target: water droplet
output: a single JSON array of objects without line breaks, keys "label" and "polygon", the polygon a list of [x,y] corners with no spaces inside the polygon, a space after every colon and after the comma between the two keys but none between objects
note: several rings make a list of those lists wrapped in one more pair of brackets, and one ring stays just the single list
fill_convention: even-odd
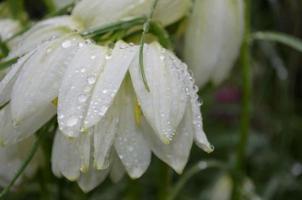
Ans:
[{"label": "water droplet", "polygon": [[162,54],[160,57],[160,60],[164,60],[165,58],[164,54],[163,56]]},{"label": "water droplet", "polygon": [[71,47],[72,44],[70,40],[67,40],[63,42],[62,45],[63,48],[67,48]]},{"label": "water droplet", "polygon": [[84,47],[84,45],[81,41],[78,45],[80,48]]},{"label": "water droplet", "polygon": [[111,54],[107,54],[105,57],[106,60],[110,60],[112,57],[112,55]]},{"label": "water droplet", "polygon": [[78,99],[80,103],[83,103],[87,101],[88,97],[87,96],[82,94],[83,95],[79,95]]},{"label": "water droplet", "polygon": [[92,85],[93,84],[96,82],[96,77],[94,76],[90,76],[89,78],[88,76],[87,82],[88,80],[88,84]]},{"label": "water droplet", "polygon": [[78,118],[74,117],[72,117],[67,120],[67,125],[68,127],[72,127],[76,125],[78,122]]},{"label": "water droplet", "polygon": [[102,93],[104,94],[108,93],[108,90],[103,90]]},{"label": "water droplet", "polygon": [[80,71],[81,73],[85,73],[86,71],[85,67],[84,69],[83,67]]},{"label": "water droplet", "polygon": [[94,56],[93,54],[90,58],[93,60],[97,59],[96,58],[95,54]]}]

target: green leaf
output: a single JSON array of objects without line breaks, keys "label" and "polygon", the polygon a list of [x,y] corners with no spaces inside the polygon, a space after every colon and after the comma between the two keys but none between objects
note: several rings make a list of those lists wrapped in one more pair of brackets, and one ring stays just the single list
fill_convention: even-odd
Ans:
[{"label": "green leaf", "polygon": [[150,30],[149,32],[155,35],[158,39],[160,44],[164,47],[168,49],[172,49],[173,47],[169,34],[161,24],[157,22],[151,21],[150,24]]},{"label": "green leaf", "polygon": [[287,34],[275,32],[256,32],[252,34],[251,35],[250,41],[257,40],[262,40],[276,42],[281,43],[290,47],[298,51],[302,52],[302,40],[293,36]]},{"label": "green leaf", "polygon": [[13,64],[17,62],[18,58],[12,58],[12,59],[2,62],[0,62],[0,70],[1,70],[5,69],[9,67]]}]

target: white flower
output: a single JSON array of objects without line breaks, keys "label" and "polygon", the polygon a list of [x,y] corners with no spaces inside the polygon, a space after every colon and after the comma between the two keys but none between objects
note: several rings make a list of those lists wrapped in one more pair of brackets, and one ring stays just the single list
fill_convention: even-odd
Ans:
[{"label": "white flower", "polygon": [[[2,187],[6,187],[11,181],[14,177],[26,158],[27,158],[33,144],[34,138],[35,137],[31,137],[21,142],[14,145],[12,145],[8,147],[0,147],[0,186]],[[41,157],[41,153],[42,152],[38,151],[35,156],[22,175],[17,181],[15,184],[19,184],[25,176],[26,177],[32,177],[35,173],[40,165]]]},{"label": "white flower", "polygon": [[194,76],[196,80],[197,85],[201,87],[209,81],[219,84],[221,82],[228,76],[233,65],[238,55],[243,35],[243,0],[196,0],[194,7],[193,13],[190,19],[188,30],[186,34],[185,53],[185,59],[189,66],[193,71]]},{"label": "white flower", "polygon": [[[98,185],[106,176],[109,172],[116,168],[113,160],[119,160],[111,153],[116,152],[129,176],[137,179],[147,170],[151,159],[151,151],[180,174],[187,163],[193,141],[207,152],[213,151],[203,131],[202,122],[196,87],[185,65],[169,51],[162,48],[157,42],[145,46],[144,53],[146,79],[151,91],[146,90],[139,64],[139,46],[129,45],[121,41],[116,43],[114,48],[102,47],[83,40],[77,33],[72,32],[46,42],[23,56],[12,68],[0,85],[0,105],[10,102],[1,112],[5,113],[2,118],[0,141],[5,145],[13,144],[27,138],[51,118],[55,114],[53,102],[58,98],[58,117],[59,129],[53,147],[52,165],[54,173],[59,176],[63,175],[71,180],[77,180],[84,191],[89,191]],[[118,173],[112,172],[115,181],[120,177]]]},{"label": "white flower", "polygon": [[1,19],[0,22],[0,37],[2,41],[4,41],[8,39],[21,30],[21,26],[19,22],[12,19]]},{"label": "white flower", "polygon": [[[84,23],[87,29],[98,27],[110,23],[124,19],[146,15],[150,13],[154,0],[83,0],[78,3],[73,11],[72,16],[73,16]],[[154,13],[154,19],[161,22],[164,25],[168,25],[178,20],[186,14],[191,4],[191,0],[159,0],[158,4]]]},{"label": "white flower", "polygon": [[52,166],[55,174],[64,176],[71,180],[76,180],[80,181],[83,176],[89,174],[91,170],[106,176],[112,167],[115,167],[111,160],[117,160],[112,155],[115,151],[131,178],[139,178],[147,169],[151,160],[151,151],[180,174],[188,159],[193,140],[202,148],[209,153],[212,149],[202,129],[202,122],[197,94],[197,88],[187,70],[186,65],[181,62],[170,52],[164,49],[157,43],[146,45],[144,53],[146,78],[150,88],[150,93],[145,89],[138,62],[138,46],[132,46],[120,41],[115,46],[113,50],[87,43],[78,50],[65,74],[60,89],[58,101],[58,120],[60,130],[57,134],[53,149]]}]

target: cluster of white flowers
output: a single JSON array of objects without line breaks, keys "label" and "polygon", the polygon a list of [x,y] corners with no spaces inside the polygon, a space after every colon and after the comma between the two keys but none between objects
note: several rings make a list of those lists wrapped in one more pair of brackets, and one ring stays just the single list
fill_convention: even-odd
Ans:
[{"label": "cluster of white flowers", "polygon": [[[112,46],[101,45],[84,37],[82,33],[113,23],[149,14],[154,1],[146,0],[83,0],[78,2],[70,15],[52,18],[38,23],[25,33],[9,41],[10,53],[7,59],[18,57],[18,62],[13,65],[0,83],[0,106],[4,106],[0,112],[0,143],[3,147],[0,151],[0,185],[3,173],[5,181],[12,176],[5,174],[8,170],[12,174],[17,170],[1,165],[12,156],[17,157],[17,164],[25,155],[14,152],[25,143],[33,139],[33,134],[56,115],[59,126],[55,136],[51,160],[53,173],[59,177],[63,176],[72,181],[77,181],[83,191],[90,191],[98,185],[110,174],[111,179],[115,182],[121,179],[126,171],[131,178],[140,178],[149,166],[151,159],[151,152],[170,166],[178,173],[182,172],[188,160],[193,141],[206,152],[210,152],[214,149],[209,143],[203,131],[200,103],[198,99],[198,89],[185,63],[181,62],[171,51],[164,48],[156,41],[144,45],[143,57],[145,80],[143,79],[140,61],[140,45],[119,40]],[[186,55],[199,83],[205,82],[215,76],[213,71],[217,72],[221,63],[231,65],[239,49],[241,29],[234,26],[242,11],[234,13],[229,4],[242,6],[239,0],[235,2],[231,0],[224,1],[216,0],[196,0],[187,37]],[[159,0],[154,12],[153,19],[165,26],[172,24],[190,12],[191,0]],[[232,37],[234,41],[216,35],[220,30],[221,22],[228,31],[226,37]],[[199,79],[204,64],[207,72],[211,66],[211,75],[204,75],[200,81]],[[210,53],[218,60],[209,66],[207,60]],[[219,45],[212,45],[212,37],[220,37]],[[28,168],[31,172],[39,165],[36,161]],[[14,34],[15,29],[3,34]],[[9,154],[10,149],[14,149],[13,155]],[[222,53],[226,48],[232,48]],[[150,88],[146,88],[145,81]],[[207,53],[205,48],[210,48]],[[25,145],[27,149],[31,145]]]}]

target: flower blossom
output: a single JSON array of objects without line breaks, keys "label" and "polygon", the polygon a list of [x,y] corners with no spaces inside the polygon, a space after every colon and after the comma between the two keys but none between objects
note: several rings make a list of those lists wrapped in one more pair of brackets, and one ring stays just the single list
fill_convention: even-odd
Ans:
[{"label": "flower blossom", "polygon": [[193,12],[189,22],[189,26],[186,34],[185,45],[185,60],[193,72],[196,80],[196,84],[201,87],[210,81],[216,84],[218,84],[224,80],[229,74],[232,67],[238,55],[243,35],[243,28],[244,24],[243,19],[243,0],[196,0]]}]

